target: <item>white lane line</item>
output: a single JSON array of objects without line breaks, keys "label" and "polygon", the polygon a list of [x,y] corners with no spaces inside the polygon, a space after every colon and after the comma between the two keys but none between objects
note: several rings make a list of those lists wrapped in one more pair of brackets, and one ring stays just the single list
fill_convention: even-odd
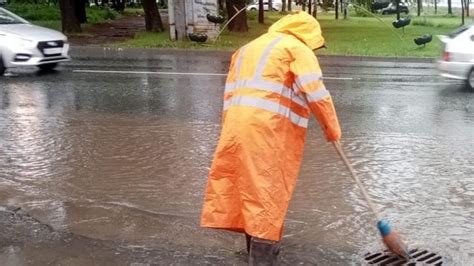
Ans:
[{"label": "white lane line", "polygon": [[353,80],[353,78],[351,77],[328,77],[324,76],[323,79],[324,80]]},{"label": "white lane line", "polygon": [[216,73],[196,73],[176,72],[160,72],[140,71],[120,71],[92,70],[73,70],[73,72],[82,73],[100,73],[121,74],[145,74],[166,75],[183,75],[204,76],[225,76],[228,74]]},{"label": "white lane line", "polygon": [[[198,76],[227,76],[227,74],[223,73],[204,73],[182,72],[164,72],[142,71],[130,71],[108,70],[87,70],[79,69],[77,70],[73,70],[73,72],[78,73],[96,73],[117,74],[142,74],[163,75],[177,75]],[[331,80],[353,80],[353,78],[349,77],[324,77],[324,79]]]}]

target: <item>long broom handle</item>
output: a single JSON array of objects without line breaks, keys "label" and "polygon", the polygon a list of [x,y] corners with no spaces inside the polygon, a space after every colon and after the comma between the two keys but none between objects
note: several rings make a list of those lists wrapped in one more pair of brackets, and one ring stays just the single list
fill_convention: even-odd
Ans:
[{"label": "long broom handle", "polygon": [[346,157],[344,152],[343,151],[339,141],[332,142],[337,152],[341,158],[345,165],[349,171],[353,179],[354,179],[361,190],[363,195],[368,203],[369,207],[376,217],[379,222],[380,218],[380,215],[376,210],[364,186],[356,174],[353,168]]}]

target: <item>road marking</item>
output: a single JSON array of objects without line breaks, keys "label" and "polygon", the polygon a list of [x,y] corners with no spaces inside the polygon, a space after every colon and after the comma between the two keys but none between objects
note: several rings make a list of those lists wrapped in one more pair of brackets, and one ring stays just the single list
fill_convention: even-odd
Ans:
[{"label": "road marking", "polygon": [[160,72],[140,71],[119,71],[114,70],[110,71],[104,70],[73,70],[73,72],[82,73],[99,73],[120,74],[145,74],[166,75],[182,75],[203,76],[225,76],[228,74],[216,73],[196,73],[176,72]]},{"label": "road marking", "polygon": [[[77,70],[73,70],[73,72],[78,73],[95,73],[116,74],[142,74],[163,75],[177,75],[198,76],[227,76],[227,74],[223,73],[204,73],[182,72],[164,72],[142,71],[130,71],[108,70],[88,70],[81,69]],[[324,77],[324,79],[329,80],[353,80],[353,78],[349,77]]]},{"label": "road marking", "polygon": [[351,77],[328,77],[324,76],[323,79],[324,80],[353,80],[353,78]]}]

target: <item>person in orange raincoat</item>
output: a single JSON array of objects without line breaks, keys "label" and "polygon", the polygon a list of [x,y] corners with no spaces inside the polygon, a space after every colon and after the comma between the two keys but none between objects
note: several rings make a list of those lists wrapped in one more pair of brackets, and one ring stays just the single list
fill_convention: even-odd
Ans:
[{"label": "person in orange raincoat", "polygon": [[276,263],[281,238],[288,205],[294,189],[302,158],[308,122],[311,113],[315,115],[328,141],[338,141],[342,135],[332,99],[324,84],[321,70],[317,59],[313,51],[324,46],[324,41],[318,21],[304,11],[283,17],[272,25],[266,33],[242,47],[233,54],[225,86],[222,130],[209,175],[201,219],[201,226],[241,232],[246,234],[250,265],[258,265],[262,262],[272,264]]}]

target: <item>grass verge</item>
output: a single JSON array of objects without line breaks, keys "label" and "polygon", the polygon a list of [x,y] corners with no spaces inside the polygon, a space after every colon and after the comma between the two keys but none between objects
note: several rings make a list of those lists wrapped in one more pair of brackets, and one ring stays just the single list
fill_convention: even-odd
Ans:
[{"label": "grass verge", "polygon": [[[345,19],[334,20],[334,14],[320,13],[318,16],[326,42],[328,48],[320,50],[317,54],[340,55],[381,56],[404,57],[436,57],[440,54],[441,44],[436,36],[449,33],[460,25],[460,17],[428,16],[412,17],[412,23],[403,29],[396,29],[391,25],[396,16],[352,17]],[[265,19],[265,24],[258,24],[255,14],[250,13],[248,22],[249,26],[249,31],[245,33],[236,33],[225,30],[217,41],[210,41],[200,44],[189,41],[177,42],[169,41],[169,32],[159,33],[149,33],[141,32],[136,34],[135,38],[124,42],[112,44],[111,47],[123,47],[164,48],[218,50],[234,50],[255,38],[266,32],[271,24],[283,15],[276,12],[267,12]],[[414,42],[414,38],[430,33],[434,39],[425,46],[417,46]]]}]

